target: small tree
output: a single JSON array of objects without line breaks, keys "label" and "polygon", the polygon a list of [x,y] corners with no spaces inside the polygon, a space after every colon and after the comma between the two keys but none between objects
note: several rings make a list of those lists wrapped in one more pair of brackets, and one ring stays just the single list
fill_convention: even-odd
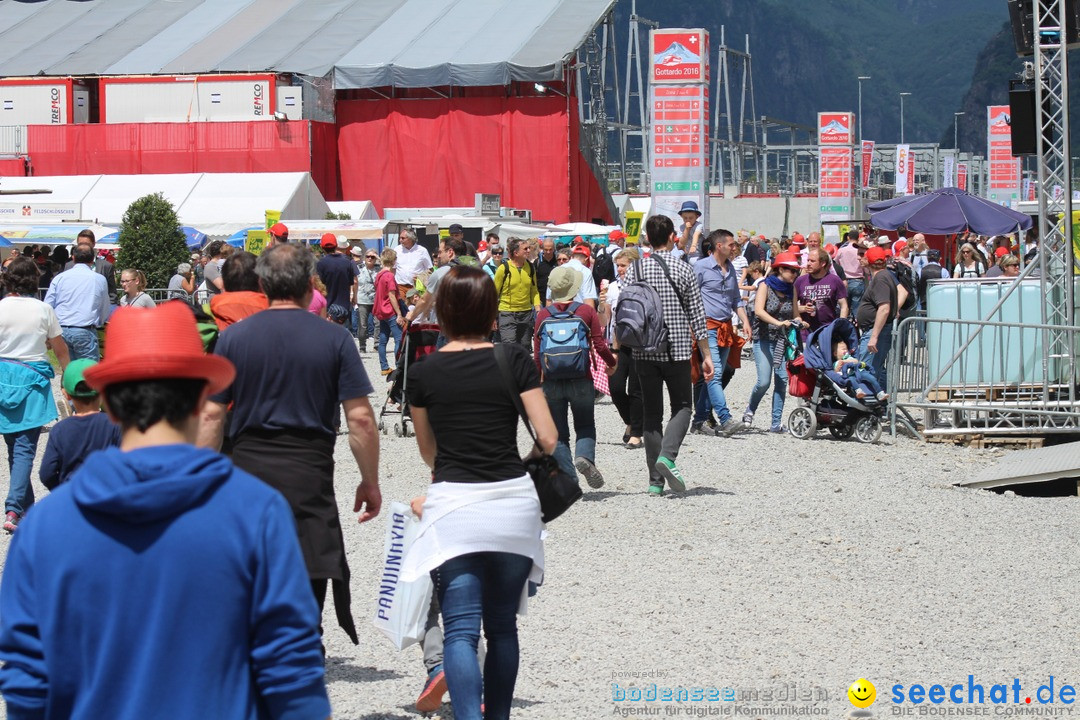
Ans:
[{"label": "small tree", "polygon": [[330,210],[326,212],[325,217],[326,220],[351,220],[351,214],[344,212],[335,212]]},{"label": "small tree", "polygon": [[124,213],[119,234],[119,252],[116,269],[118,273],[124,269],[132,268],[142,270],[146,275],[149,288],[165,288],[179,265],[190,258],[185,237],[172,204],[160,192],[139,198],[133,202]]}]

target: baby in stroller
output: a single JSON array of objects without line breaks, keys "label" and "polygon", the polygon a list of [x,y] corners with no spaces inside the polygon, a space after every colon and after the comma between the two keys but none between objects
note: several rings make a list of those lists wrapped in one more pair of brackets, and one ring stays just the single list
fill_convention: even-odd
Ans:
[{"label": "baby in stroller", "polygon": [[874,373],[868,370],[868,366],[850,354],[850,349],[843,338],[837,334],[833,336],[832,349],[832,356],[835,361],[832,371],[825,373],[841,387],[854,392],[856,398],[861,401],[870,397],[884,403],[889,397],[881,387]]},{"label": "baby in stroller", "polygon": [[789,379],[789,394],[804,399],[805,403],[791,410],[788,419],[789,432],[798,439],[810,439],[819,428],[827,428],[836,439],[846,439],[853,436],[861,442],[875,443],[883,430],[881,420],[886,405],[878,399],[885,396],[871,374],[860,369],[858,361],[851,357],[849,349],[858,343],[854,325],[847,318],[839,318],[809,333],[802,355],[788,363]]}]

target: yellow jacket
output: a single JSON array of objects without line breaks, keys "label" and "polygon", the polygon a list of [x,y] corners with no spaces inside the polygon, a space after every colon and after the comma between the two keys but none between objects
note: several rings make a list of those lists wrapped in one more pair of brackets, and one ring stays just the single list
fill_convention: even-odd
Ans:
[{"label": "yellow jacket", "polygon": [[495,287],[499,300],[498,311],[509,312],[521,312],[531,310],[542,304],[539,295],[535,272],[531,264],[527,260],[520,269],[507,259],[495,271],[494,280]]}]

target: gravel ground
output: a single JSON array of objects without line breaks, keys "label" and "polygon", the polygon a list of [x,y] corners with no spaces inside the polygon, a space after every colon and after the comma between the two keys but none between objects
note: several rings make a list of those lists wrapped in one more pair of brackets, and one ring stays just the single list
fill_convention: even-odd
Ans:
[{"label": "gravel ground", "polygon": [[[1080,628],[1074,600],[1080,577],[1074,550],[1080,542],[1080,508],[1071,498],[1036,499],[954,488],[953,483],[993,462],[1000,452],[928,445],[904,438],[871,446],[833,439],[826,432],[809,441],[764,433],[765,399],[754,431],[728,439],[687,436],[679,461],[690,491],[661,498],[647,497],[644,451],[626,451],[620,444],[623,426],[609,401],[597,406],[597,464],[608,480],[601,491],[588,491],[583,501],[548,528],[546,582],[519,623],[522,654],[513,716],[525,720],[602,717],[647,712],[688,717],[718,714],[768,718],[787,713],[840,717],[852,711],[845,689],[863,676],[877,686],[876,716],[895,714],[889,696],[892,685],[966,683],[969,673],[986,687],[1018,678],[1029,695],[1053,674],[1056,684],[1078,682],[1075,647]],[[351,520],[351,497],[359,476],[345,442],[337,449],[339,497],[353,577],[354,612],[362,633],[360,647],[352,646],[327,609],[328,682],[336,718],[367,720],[417,718],[413,704],[425,676],[417,646],[399,652],[371,626],[386,517],[362,526]],[[382,439],[381,481],[384,501],[407,500],[423,491],[428,475],[412,438]],[[616,702],[613,692],[652,683],[660,687],[715,688],[735,696],[735,701],[668,703]],[[727,394],[740,415],[753,383],[752,363],[736,374]],[[371,352],[364,363],[377,379],[377,361]],[[377,380],[376,410],[382,406],[383,383]],[[441,717],[454,717],[448,703]]]}]

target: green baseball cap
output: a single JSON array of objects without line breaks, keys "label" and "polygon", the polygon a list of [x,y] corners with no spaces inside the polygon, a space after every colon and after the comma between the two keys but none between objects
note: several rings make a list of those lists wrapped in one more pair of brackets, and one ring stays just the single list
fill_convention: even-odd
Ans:
[{"label": "green baseball cap", "polygon": [[97,396],[97,391],[93,390],[85,382],[84,374],[87,369],[94,366],[98,362],[88,359],[78,359],[69,363],[63,374],[62,383],[63,388],[69,396],[80,398],[89,398]]}]

